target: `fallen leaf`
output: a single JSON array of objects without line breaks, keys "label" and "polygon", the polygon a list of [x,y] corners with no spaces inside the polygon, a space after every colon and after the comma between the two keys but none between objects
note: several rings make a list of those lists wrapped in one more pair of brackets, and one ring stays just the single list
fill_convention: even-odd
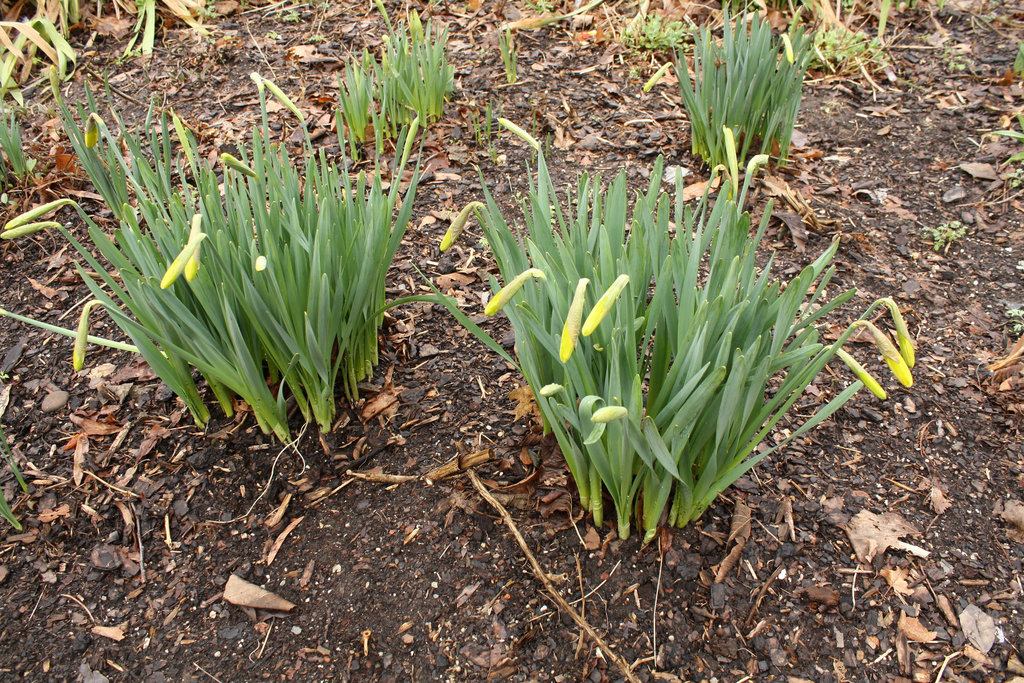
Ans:
[{"label": "fallen leaf", "polygon": [[1019,542],[1024,542],[1024,504],[1016,500],[1009,500],[1004,505],[1000,517],[1004,520],[1011,523],[1014,526],[1008,532],[1009,537],[1013,540]]},{"label": "fallen leaf", "polygon": [[104,436],[114,434],[120,431],[122,425],[115,423],[101,422],[73,414],[69,417],[73,423],[80,427],[83,433],[88,436]]},{"label": "fallen leaf", "polygon": [[69,504],[63,504],[55,508],[41,511],[38,516],[38,521],[41,523],[49,523],[63,517],[69,516],[70,512]]},{"label": "fallen leaf", "polygon": [[455,601],[456,607],[462,607],[476,591],[482,585],[480,581],[466,586],[457,597]]},{"label": "fallen leaf", "polygon": [[749,538],[751,533],[751,509],[743,500],[737,500],[735,505],[728,542],[736,540],[739,545],[744,545]]},{"label": "fallen leaf", "polygon": [[995,169],[991,164],[975,162],[960,163],[958,168],[974,178],[978,179],[994,181],[1000,179]]},{"label": "fallen leaf", "polygon": [[[708,187],[708,181],[701,181],[686,186],[683,191],[682,198],[682,202],[688,202],[698,198],[702,197]],[[720,176],[716,176],[711,183],[711,189],[716,189],[720,183]]]},{"label": "fallen leaf", "polygon": [[393,386],[386,386],[383,390],[379,392],[365,403],[361,412],[361,417],[364,422],[369,420],[383,413],[387,418],[393,416],[397,410],[399,398],[398,393]]},{"label": "fallen leaf", "polygon": [[224,599],[230,603],[239,606],[260,609],[283,611],[289,611],[294,608],[294,604],[280,597],[273,593],[242,579],[236,575],[230,575],[224,588]]},{"label": "fallen leaf", "polygon": [[938,633],[929,630],[923,626],[917,618],[913,617],[909,617],[906,613],[901,611],[898,626],[899,630],[905,634],[908,640],[917,642],[926,643],[933,641]]},{"label": "fallen leaf", "polygon": [[59,292],[52,288],[40,283],[32,278],[28,278],[29,281],[32,287],[46,298],[51,299],[58,296]]},{"label": "fallen leaf", "polygon": [[898,567],[894,569],[882,569],[879,573],[893,589],[896,593],[903,595],[911,595],[914,591],[908,587],[908,573],[906,569]]},{"label": "fallen leaf", "polygon": [[443,291],[455,288],[464,287],[475,282],[477,277],[458,272],[439,275],[436,279],[436,283],[439,289]]},{"label": "fallen leaf", "polygon": [[539,418],[539,408],[536,403],[532,391],[528,385],[522,385],[511,391],[508,395],[509,399],[515,402],[514,415],[513,422],[517,421],[521,418],[526,417],[532,414]]},{"label": "fallen leaf", "polygon": [[991,616],[973,604],[969,604],[959,615],[962,630],[969,641],[983,654],[987,654],[995,642],[995,623]]},{"label": "fallen leaf", "polygon": [[931,507],[936,514],[943,514],[951,505],[951,504],[942,491],[934,481],[929,496],[929,500]]},{"label": "fallen leaf", "polygon": [[876,555],[891,547],[905,551],[920,557],[926,557],[931,553],[921,548],[901,541],[899,537],[921,534],[916,528],[897,513],[886,513],[878,515],[867,510],[861,510],[844,529],[850,539],[858,559],[865,564],[870,564]]},{"label": "fallen leaf", "polygon": [[119,642],[125,638],[125,635],[120,627],[115,626],[111,627],[96,625],[91,630],[93,634],[108,638],[117,642]]},{"label": "fallen leaf", "polygon": [[79,434],[75,443],[73,461],[73,480],[77,486],[81,485],[84,475],[84,464],[89,451],[89,438],[83,434]]},{"label": "fallen leaf", "polygon": [[594,527],[587,525],[587,531],[583,537],[583,544],[586,550],[591,551],[595,551],[600,547],[601,541],[598,531]]}]

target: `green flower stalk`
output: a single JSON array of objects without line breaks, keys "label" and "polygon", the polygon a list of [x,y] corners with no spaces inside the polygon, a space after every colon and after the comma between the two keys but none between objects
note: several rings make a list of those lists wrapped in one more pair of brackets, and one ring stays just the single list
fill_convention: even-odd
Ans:
[{"label": "green flower stalk", "polygon": [[517,276],[497,293],[487,304],[484,311],[485,315],[492,316],[504,308],[512,298],[530,278],[546,279],[544,272],[537,268],[530,268],[521,273]]},{"label": "green flower stalk", "polygon": [[619,275],[612,284],[599,299],[584,322],[582,326],[581,332],[583,336],[590,336],[596,330],[598,326],[608,313],[611,307],[631,279],[628,274],[623,273]]},{"label": "green flower stalk", "polygon": [[581,330],[582,313],[585,302],[585,293],[590,280],[582,277],[578,282],[576,288],[563,329],[560,342],[559,359],[564,363],[568,361],[576,347]]},{"label": "green flower stalk", "polygon": [[538,153],[541,149],[539,142],[531,135],[519,126],[504,118],[498,117],[498,123],[523,140]]},{"label": "green flower stalk", "polygon": [[42,230],[60,228],[62,224],[52,221],[44,221],[42,222],[36,222],[20,225],[12,229],[7,230],[0,234],[0,239],[10,240],[26,236]]},{"label": "green flower stalk", "polygon": [[880,400],[887,400],[887,394],[875,378],[857,361],[844,350],[840,348],[835,351],[837,357],[841,359],[861,382]]},{"label": "green flower stalk", "polygon": [[3,230],[5,232],[34,222],[50,212],[65,206],[71,206],[76,203],[72,200],[64,198],[47,203],[36,207],[11,219],[4,225]]},{"label": "green flower stalk", "polygon": [[448,229],[445,234],[440,245],[440,251],[445,253],[457,241],[464,229],[471,214],[484,208],[484,204],[478,201],[474,201],[468,203],[451,222]]},{"label": "green flower stalk", "polygon": [[227,167],[251,178],[256,178],[258,177],[255,171],[247,165],[229,153],[221,153],[220,158],[221,162]]},{"label": "green flower stalk", "polygon": [[79,371],[83,369],[87,342],[88,338],[89,318],[92,309],[96,306],[102,303],[97,300],[92,300],[85,304],[81,312],[74,343],[72,358],[73,367],[75,371]]}]

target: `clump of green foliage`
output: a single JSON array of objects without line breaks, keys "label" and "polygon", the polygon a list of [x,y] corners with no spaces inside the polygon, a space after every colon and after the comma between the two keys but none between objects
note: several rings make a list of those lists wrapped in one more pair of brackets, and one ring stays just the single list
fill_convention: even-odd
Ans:
[{"label": "clump of green foliage", "polygon": [[942,251],[947,254],[953,243],[965,236],[967,232],[967,227],[959,221],[956,220],[943,223],[937,226],[926,226],[924,229],[925,234],[931,239],[934,251]]},{"label": "clump of green foliage", "polygon": [[656,13],[649,13],[630,22],[622,32],[622,43],[634,49],[657,51],[668,51],[680,48],[685,40],[690,37],[690,29],[685,23],[675,20],[668,20]]},{"label": "clump of green foliage", "polygon": [[675,64],[683,100],[691,125],[692,151],[703,158],[710,166],[727,165],[730,158],[727,129],[735,136],[738,145],[731,151],[742,165],[750,148],[766,154],[776,154],[781,161],[787,157],[802,95],[803,80],[811,55],[811,38],[799,30],[783,36],[782,40],[774,40],[769,24],[756,15],[739,19],[733,23],[726,14],[721,45],[707,28],[695,35],[692,85],[684,57],[677,50]]}]

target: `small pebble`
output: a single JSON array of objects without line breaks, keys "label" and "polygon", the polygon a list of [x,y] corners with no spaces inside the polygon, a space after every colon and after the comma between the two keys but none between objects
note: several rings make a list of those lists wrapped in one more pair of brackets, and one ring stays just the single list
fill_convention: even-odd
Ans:
[{"label": "small pebble", "polygon": [[69,399],[69,393],[62,390],[56,390],[49,393],[41,402],[41,411],[48,413],[56,412],[65,406]]},{"label": "small pebble", "polygon": [[302,631],[301,627],[297,626],[293,626],[290,631],[295,635],[300,635]]}]

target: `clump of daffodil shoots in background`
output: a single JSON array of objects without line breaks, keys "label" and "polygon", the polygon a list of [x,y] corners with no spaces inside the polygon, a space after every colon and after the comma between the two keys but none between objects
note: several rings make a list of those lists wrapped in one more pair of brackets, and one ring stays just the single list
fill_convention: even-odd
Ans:
[{"label": "clump of daffodil shoots in background", "polygon": [[370,128],[379,149],[384,139],[393,138],[416,118],[424,126],[428,126],[441,117],[445,101],[454,88],[454,68],[448,63],[446,55],[447,29],[431,21],[424,24],[415,10],[410,13],[406,22],[395,29],[382,3],[377,4],[388,28],[379,62],[365,49],[360,58],[350,58],[344,68],[344,80],[339,80],[339,105],[349,132],[350,151],[354,157],[358,152],[356,144],[366,142]]},{"label": "clump of daffodil shoots in background", "polygon": [[[854,296],[852,288],[828,299],[825,292],[835,270],[829,265],[839,246],[838,240],[785,286],[771,278],[772,261],[758,269],[754,256],[766,230],[770,209],[751,237],[751,218],[741,208],[756,167],[768,161],[763,155],[751,159],[742,188],[727,183],[713,204],[707,195],[694,208],[681,203],[681,178],[677,178],[675,204],[659,187],[663,171],[660,159],[649,176],[654,179],[629,212],[625,174],[620,173],[605,190],[600,178],[583,176],[566,212],[560,206],[542,154],[524,209],[526,236],[518,241],[490,195],[470,208],[482,217],[483,233],[495,256],[505,287],[492,280],[495,293],[484,313],[506,312],[515,331],[517,362],[537,400],[546,428],[554,433],[577,484],[583,506],[602,524],[604,490],[611,494],[619,537],[628,538],[635,515],[646,542],[652,539],[661,520],[680,527],[699,517],[721,492],[755,464],[830,416],[865,384],[858,379],[780,441],[760,450],[759,445],[853,332],[867,322],[856,322],[835,343],[823,344],[815,324]],[[876,326],[868,328],[885,338],[884,357],[907,384],[913,359],[910,337],[894,303],[887,301],[873,304],[863,317],[885,302],[896,316],[901,353]],[[465,225],[466,216],[459,215],[443,245],[447,248]],[[478,336],[484,335],[462,312],[452,311]],[[860,378],[879,386],[861,367],[854,366]]]},{"label": "clump of daffodil shoots in background", "polygon": [[778,41],[773,38],[770,25],[756,14],[750,15],[750,28],[748,33],[746,16],[732,23],[726,12],[721,45],[706,28],[694,35],[693,83],[685,59],[677,50],[675,62],[683,103],[691,124],[692,151],[713,167],[727,164],[725,126],[732,130],[738,142],[738,159],[742,165],[751,149],[785,159],[788,155],[802,93],[803,80],[811,55],[812,38],[801,31],[783,35]]},{"label": "clump of daffodil shoots in background", "polygon": [[[251,148],[238,158],[225,153],[214,167],[201,157],[192,134],[177,117],[147,117],[148,140],[134,136],[119,117],[117,123],[128,152],[127,159],[99,116],[91,94],[77,112],[86,129],[78,129],[71,111],[59,100],[66,130],[84,169],[121,224],[111,237],[78,207],[96,251],[113,266],[114,276],[60,223],[38,220],[71,200],[58,201],[11,221],[0,237],[13,238],[44,228],[57,228],[72,242],[100,282],[79,271],[98,303],[131,340],[159,377],[184,401],[199,425],[210,418],[191,371],[197,368],[226,414],[232,414],[235,396],[247,402],[262,429],[288,442],[287,401],[292,398],[305,419],[329,431],[336,411],[335,385],[339,380],[348,399],[357,397],[357,383],[369,375],[377,362],[377,336],[385,303],[385,275],[405,231],[417,186],[418,171],[400,196],[400,179],[416,132],[410,130],[388,192],[383,191],[379,170],[353,178],[312,147],[301,111],[276,85],[254,74],[262,110],[262,125],[254,130]],[[268,92],[298,119],[305,138],[301,162],[293,162],[271,132],[266,109]],[[105,342],[88,336],[90,303],[83,309],[75,346],[74,366],[83,366],[86,340]]]}]

